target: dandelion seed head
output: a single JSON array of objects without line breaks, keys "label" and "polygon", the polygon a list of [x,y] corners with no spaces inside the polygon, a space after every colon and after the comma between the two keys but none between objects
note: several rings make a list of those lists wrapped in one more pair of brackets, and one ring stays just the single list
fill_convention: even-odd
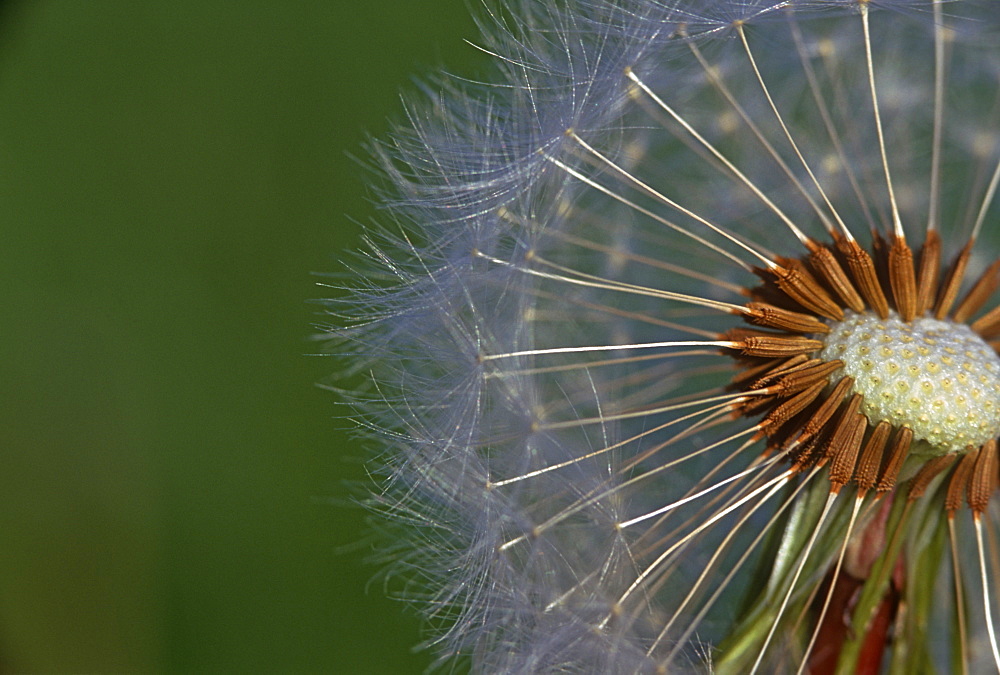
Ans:
[{"label": "dandelion seed head", "polygon": [[478,672],[658,673],[663,672],[875,672],[884,657],[896,671],[1000,664],[992,618],[1000,563],[983,554],[996,540],[997,437],[1000,433],[1000,325],[996,198],[1000,174],[1000,27],[997,3],[966,0],[518,0],[487,12],[481,44],[496,59],[496,74],[485,82],[432,81],[391,138],[373,146],[385,180],[383,226],[371,228],[363,278],[339,305],[332,335],[369,381],[352,399],[356,420],[384,451],[372,470],[379,482],[369,504],[392,532],[384,552],[402,595],[422,608],[433,629],[428,641],[446,664],[464,654]]}]

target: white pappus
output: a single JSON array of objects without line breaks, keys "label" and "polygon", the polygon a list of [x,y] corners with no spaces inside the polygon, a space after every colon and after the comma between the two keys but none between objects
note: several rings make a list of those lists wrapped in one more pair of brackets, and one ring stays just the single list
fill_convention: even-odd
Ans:
[{"label": "white pappus", "polygon": [[1000,235],[995,194],[1000,175],[1000,6],[987,0],[512,0],[483,10],[481,48],[493,56],[491,81],[431,80],[389,138],[373,143],[384,222],[371,229],[347,298],[330,304],[330,337],[350,373],[367,382],[349,396],[360,430],[379,450],[370,505],[387,534],[382,552],[403,594],[425,613],[440,666],[489,673],[832,672],[979,672],[1000,667],[995,625],[1000,567],[997,522],[1000,344]]}]

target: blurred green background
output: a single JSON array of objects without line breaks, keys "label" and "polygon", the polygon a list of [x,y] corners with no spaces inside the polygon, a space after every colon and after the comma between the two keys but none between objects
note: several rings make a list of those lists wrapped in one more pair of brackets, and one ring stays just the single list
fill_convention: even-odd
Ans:
[{"label": "blurred green background", "polygon": [[398,91],[442,62],[459,73],[473,74],[485,59],[461,40],[476,35],[463,0],[144,3],[122,0],[114,2],[9,2],[0,6],[0,498],[0,671],[418,673],[430,662],[427,654],[412,655],[420,623],[370,581],[376,569],[361,562],[365,549],[341,550],[364,537],[362,513],[336,504],[348,494],[342,481],[363,479],[362,450],[344,433],[332,395],[313,386],[336,368],[332,360],[305,356],[317,346],[307,340],[317,308],[306,301],[329,294],[310,273],[336,271],[341,250],[357,245],[360,222],[372,217],[357,164],[344,153],[357,151],[366,131],[381,135],[401,112]]}]

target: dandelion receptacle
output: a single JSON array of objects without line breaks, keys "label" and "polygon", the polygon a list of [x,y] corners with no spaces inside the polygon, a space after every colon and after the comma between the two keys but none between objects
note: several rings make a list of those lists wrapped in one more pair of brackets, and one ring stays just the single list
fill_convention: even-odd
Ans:
[{"label": "dandelion receptacle", "polygon": [[433,79],[390,138],[373,143],[385,218],[371,230],[349,299],[332,304],[330,334],[368,384],[351,397],[359,427],[380,447],[370,505],[384,530],[390,582],[424,611],[441,664],[481,672],[669,673],[674,672],[763,673],[993,672],[1000,669],[996,622],[1000,564],[997,439],[1000,434],[1000,205],[1000,6],[968,0],[568,0],[557,3],[523,0],[486,8],[479,47],[494,56],[495,72],[487,83]]}]

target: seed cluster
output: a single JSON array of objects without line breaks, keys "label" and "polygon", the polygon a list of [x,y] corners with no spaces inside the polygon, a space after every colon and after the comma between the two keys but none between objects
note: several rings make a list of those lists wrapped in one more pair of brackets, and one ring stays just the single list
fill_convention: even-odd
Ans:
[{"label": "seed cluster", "polygon": [[966,245],[944,275],[940,273],[940,241],[932,230],[920,251],[919,263],[901,236],[889,242],[877,236],[871,254],[852,239],[836,236],[831,247],[809,239],[803,259],[781,258],[773,268],[757,270],[763,284],[746,292],[753,299],[740,310],[745,321],[759,328],[737,328],[724,334],[741,365],[732,387],[745,393],[736,414],[761,417],[757,436],[768,439],[768,453],[781,453],[799,470],[828,464],[832,492],[855,482],[860,496],[869,491],[892,491],[913,442],[918,439],[933,450],[909,486],[908,498],[920,496],[934,476],[954,465],[947,509],[956,510],[963,501],[980,514],[999,483],[995,440],[1000,433],[1000,363],[996,339],[1000,334],[1000,307],[992,309],[970,323],[1000,285],[1000,260],[990,266],[958,301],[973,242]]}]

